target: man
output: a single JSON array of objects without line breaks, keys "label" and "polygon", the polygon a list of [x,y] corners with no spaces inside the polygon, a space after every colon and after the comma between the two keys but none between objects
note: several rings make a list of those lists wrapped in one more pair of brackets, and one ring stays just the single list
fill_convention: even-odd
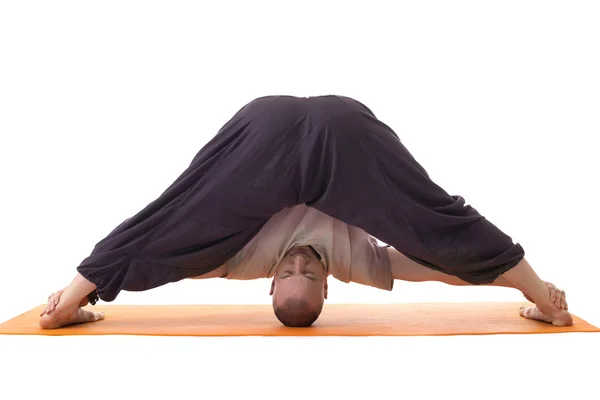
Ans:
[{"label": "man", "polygon": [[[199,151],[189,166],[164,193],[142,210],[109,233],[77,268],[77,274],[69,286],[50,297],[47,308],[41,315],[40,326],[47,329],[101,319],[104,315],[83,310],[81,306],[97,300],[113,301],[121,290],[142,291],[187,278],[226,277],[232,279],[274,278],[271,289],[275,314],[287,326],[309,326],[318,318],[327,294],[327,276],[391,290],[395,279],[414,281],[434,280],[456,285],[498,285],[519,289],[537,307],[521,310],[521,315],[559,325],[571,325],[573,321],[561,291],[540,279],[525,259],[523,248],[481,215],[460,196],[451,196],[433,182],[391,129],[377,118],[364,104],[344,96],[321,96],[305,98],[290,96],[266,96],[248,103],[233,116],[210,142]],[[379,246],[374,238],[390,244],[389,248]]]}]

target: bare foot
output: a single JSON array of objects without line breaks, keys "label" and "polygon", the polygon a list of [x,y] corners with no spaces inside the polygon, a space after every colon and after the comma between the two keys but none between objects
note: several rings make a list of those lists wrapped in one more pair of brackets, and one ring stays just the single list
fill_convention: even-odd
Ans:
[{"label": "bare foot", "polygon": [[573,325],[573,319],[571,315],[566,311],[557,309],[552,311],[548,309],[547,314],[542,313],[536,306],[528,307],[522,306],[520,310],[519,314],[523,317],[528,319],[537,320],[544,322],[550,323],[555,326],[569,326]]},{"label": "bare foot", "polygon": [[39,324],[42,329],[55,329],[71,325],[84,323],[95,322],[104,319],[104,312],[94,312],[85,310],[81,307],[88,304],[87,298],[82,299],[79,303],[68,303],[60,302],[64,289],[51,295],[46,309],[42,312]]},{"label": "bare foot", "polygon": [[[562,326],[568,326],[573,324],[573,318],[567,311],[555,305],[556,298],[552,302],[551,295],[551,290],[545,282],[541,280],[524,257],[516,266],[506,272],[502,275],[512,287],[519,290],[523,293],[526,293],[536,306],[539,311],[543,316],[548,317],[553,325]],[[533,315],[532,312],[527,312],[526,315]]]},{"label": "bare foot", "polygon": [[[536,304],[536,306],[528,307],[521,307],[520,311],[520,315],[526,318],[545,322],[553,324],[555,326],[569,326],[573,324],[572,316],[567,312],[568,308],[565,292],[559,289],[553,284],[549,282],[544,282],[550,296],[550,302],[544,301],[543,304]],[[535,302],[526,294],[525,295],[526,299],[533,303]]]},{"label": "bare foot", "polygon": [[104,312],[96,312],[88,311],[78,307],[74,313],[65,313],[63,314],[55,312],[52,316],[45,315],[40,320],[40,327],[47,330],[60,328],[71,325],[94,322],[104,319]]}]

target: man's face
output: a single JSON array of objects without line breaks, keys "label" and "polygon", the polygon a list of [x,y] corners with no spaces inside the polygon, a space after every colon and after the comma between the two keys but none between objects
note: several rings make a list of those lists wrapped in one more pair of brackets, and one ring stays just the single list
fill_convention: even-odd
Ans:
[{"label": "man's face", "polygon": [[323,302],[327,297],[327,273],[323,265],[319,260],[319,256],[311,246],[296,246],[288,251],[278,266],[275,272],[271,287],[271,294],[273,297],[273,304],[274,308],[291,298],[304,300],[312,307],[316,308],[322,306]]}]

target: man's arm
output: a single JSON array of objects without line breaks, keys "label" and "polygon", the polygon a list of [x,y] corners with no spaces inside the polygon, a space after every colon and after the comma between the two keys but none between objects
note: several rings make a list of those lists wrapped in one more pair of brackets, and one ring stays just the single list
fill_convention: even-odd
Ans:
[{"label": "man's arm", "polygon": [[[391,263],[392,275],[394,279],[415,282],[419,282],[434,281],[456,286],[468,286],[472,284],[466,282],[455,276],[445,274],[417,263],[407,257],[392,247],[387,248]],[[543,281],[549,291],[551,300],[557,307],[564,310],[568,310],[568,306],[565,293],[550,282]],[[518,289],[502,276],[500,276],[493,283],[479,286],[497,286]],[[532,298],[522,291],[522,293],[529,302],[534,302]]]},{"label": "man's arm", "polygon": [[[416,262],[410,259],[392,247],[388,247],[387,249],[391,263],[392,275],[394,279],[415,282],[421,282],[434,281],[456,286],[467,286],[471,284],[462,280],[458,277],[446,274],[427,267]],[[490,284],[480,286],[490,286],[513,287],[506,279],[501,276],[497,280]]]}]

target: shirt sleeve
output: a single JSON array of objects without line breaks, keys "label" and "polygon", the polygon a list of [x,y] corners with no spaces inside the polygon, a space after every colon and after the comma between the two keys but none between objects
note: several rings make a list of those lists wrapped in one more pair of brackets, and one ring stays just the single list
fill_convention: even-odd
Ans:
[{"label": "shirt sleeve", "polygon": [[394,281],[391,269],[391,264],[387,250],[388,245],[383,246],[379,245],[376,239],[361,229],[353,226],[349,226],[349,232],[351,247],[350,281],[361,284],[389,291],[393,290],[393,283]]}]

